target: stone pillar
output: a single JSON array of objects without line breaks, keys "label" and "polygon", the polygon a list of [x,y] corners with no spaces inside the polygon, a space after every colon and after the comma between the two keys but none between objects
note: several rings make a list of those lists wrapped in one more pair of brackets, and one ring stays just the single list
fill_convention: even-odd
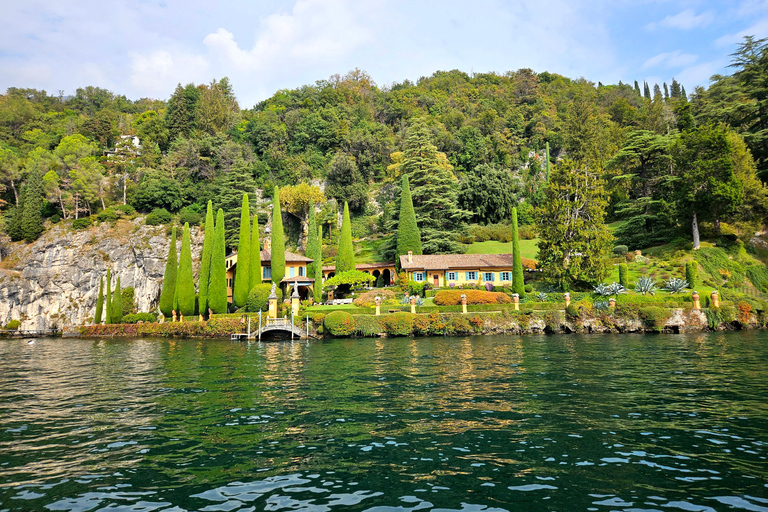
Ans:
[{"label": "stone pillar", "polygon": [[571,300],[569,291],[564,294],[565,307],[566,309],[569,305]]},{"label": "stone pillar", "polygon": [[416,296],[411,296],[410,299],[410,309],[412,314],[415,314],[416,312]]},{"label": "stone pillar", "polygon": [[175,322],[177,321],[177,312],[174,310],[172,310],[172,321]]},{"label": "stone pillar", "polygon": [[183,322],[183,314],[179,313],[179,322]]},{"label": "stone pillar", "polygon": [[719,297],[718,292],[715,290],[711,292],[711,307],[715,308],[719,308],[720,304],[719,303]]},{"label": "stone pillar", "polygon": [[165,319],[164,315],[161,314],[159,318],[158,324],[159,323],[161,324],[164,323]]},{"label": "stone pillar", "polygon": [[300,305],[300,297],[298,293],[298,287],[294,286],[293,292],[291,296],[291,307],[293,316],[298,316]]},{"label": "stone pillar", "polygon": [[381,297],[376,297],[375,300],[375,316],[380,316],[381,314]]},{"label": "stone pillar", "polygon": [[520,302],[519,294],[515,293],[512,296],[512,300],[514,305],[514,309],[515,311],[519,311],[519,300]]},{"label": "stone pillar", "polygon": [[200,322],[204,322],[204,319],[202,314],[199,314],[199,318],[198,321]]},{"label": "stone pillar", "polygon": [[462,310],[462,314],[467,314],[467,298],[465,294],[462,294],[461,297]]},{"label": "stone pillar", "polygon": [[700,294],[696,291],[692,291],[693,308],[697,310],[701,309],[700,298]]},{"label": "stone pillar", "polygon": [[334,295],[333,290],[328,290],[327,295],[327,299],[329,303],[333,301],[334,299]]},{"label": "stone pillar", "polygon": [[616,304],[616,299],[615,297],[611,297],[609,300],[609,305],[611,308],[615,308]]}]

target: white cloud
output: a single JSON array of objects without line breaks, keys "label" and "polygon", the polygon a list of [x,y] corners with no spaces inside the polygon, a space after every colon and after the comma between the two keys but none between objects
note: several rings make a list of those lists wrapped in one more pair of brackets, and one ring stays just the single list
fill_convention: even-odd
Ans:
[{"label": "white cloud", "polygon": [[658,27],[686,30],[690,30],[699,27],[704,27],[710,24],[714,21],[715,17],[713,11],[706,11],[698,15],[691,9],[687,9],[677,14],[668,16],[658,22],[654,22],[647,25],[647,29],[654,29]]},{"label": "white cloud", "polygon": [[[688,86],[704,86],[708,84],[711,76],[721,71],[726,62],[722,60],[714,60],[688,67],[676,74],[677,81]],[[693,87],[689,87],[687,92],[693,92]]]},{"label": "white cloud", "polygon": [[198,81],[205,81],[207,71],[209,67],[208,61],[202,56],[177,52],[173,54],[164,50],[156,50],[144,55],[134,52],[130,52],[131,70],[130,83],[143,95],[166,97],[172,92],[177,84]]},{"label": "white cloud", "polygon": [[648,59],[642,64],[642,69],[646,69],[659,67],[668,68],[675,68],[689,66],[696,62],[699,59],[697,55],[683,53],[679,50],[675,50],[674,52],[668,52],[659,54]]},{"label": "white cloud", "polygon": [[747,28],[736,33],[727,34],[715,40],[715,46],[719,48],[728,47],[743,42],[745,36],[753,36],[757,39],[763,38],[768,36],[768,17],[759,20]]}]

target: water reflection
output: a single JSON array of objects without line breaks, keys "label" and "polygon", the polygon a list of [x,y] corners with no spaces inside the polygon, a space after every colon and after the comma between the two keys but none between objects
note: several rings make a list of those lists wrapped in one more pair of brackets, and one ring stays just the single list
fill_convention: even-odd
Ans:
[{"label": "water reflection", "polygon": [[343,340],[270,344],[166,340],[41,340],[31,346],[15,341],[1,342],[0,407],[0,510],[333,510],[548,510],[552,509],[719,510],[726,508],[768,511],[768,469],[767,345],[764,332],[683,336],[566,336]]}]

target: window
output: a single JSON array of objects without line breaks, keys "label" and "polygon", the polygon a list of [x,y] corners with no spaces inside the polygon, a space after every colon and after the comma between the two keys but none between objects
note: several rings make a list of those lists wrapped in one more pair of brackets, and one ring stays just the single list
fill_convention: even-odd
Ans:
[{"label": "window", "polygon": [[447,279],[450,281],[456,281],[457,279],[457,272],[448,272],[447,275]]},{"label": "window", "polygon": [[501,280],[504,281],[511,281],[510,274],[510,272],[501,272]]},{"label": "window", "polygon": [[300,277],[304,277],[305,275],[305,268],[306,267],[303,266],[299,267],[299,275]]},{"label": "window", "polygon": [[494,273],[492,272],[485,272],[484,271],[483,276],[484,281],[489,282],[493,282],[494,280]]},{"label": "window", "polygon": [[264,267],[263,268],[263,276],[265,280],[270,279],[272,278],[271,266],[266,266]]},{"label": "window", "polygon": [[466,272],[466,278],[468,281],[472,281],[477,280],[477,272],[473,271],[470,271]]},{"label": "window", "polygon": [[289,277],[295,277],[295,271],[296,271],[295,267],[289,267]]},{"label": "window", "polygon": [[415,272],[414,275],[414,280],[418,282],[424,281],[425,277],[423,272]]}]

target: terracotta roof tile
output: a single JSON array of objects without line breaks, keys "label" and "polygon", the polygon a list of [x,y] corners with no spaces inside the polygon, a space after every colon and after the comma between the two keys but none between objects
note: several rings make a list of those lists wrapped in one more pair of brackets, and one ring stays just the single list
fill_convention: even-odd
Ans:
[{"label": "terracotta roof tile", "polygon": [[469,269],[492,268],[498,267],[511,268],[513,264],[513,259],[512,254],[451,254],[449,255],[413,255],[411,264],[408,261],[408,256],[404,255],[400,256],[401,269],[409,270],[428,270]]}]

